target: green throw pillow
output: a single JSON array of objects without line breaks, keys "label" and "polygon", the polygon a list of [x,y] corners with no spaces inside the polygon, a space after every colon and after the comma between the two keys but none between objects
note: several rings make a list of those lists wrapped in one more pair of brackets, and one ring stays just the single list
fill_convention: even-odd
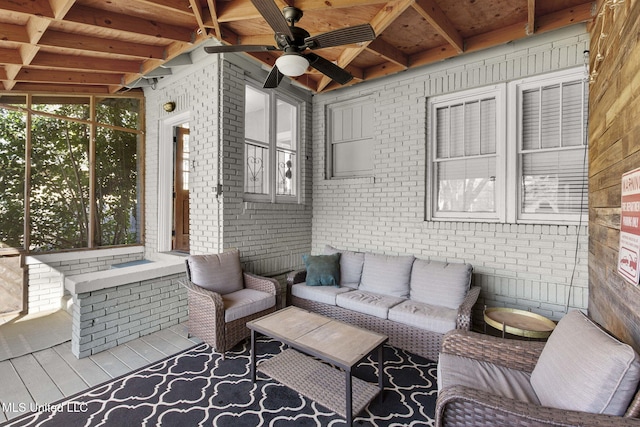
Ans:
[{"label": "green throw pillow", "polygon": [[306,285],[311,286],[332,286],[339,287],[340,269],[339,267],[340,253],[329,255],[320,255],[316,256],[308,255],[303,255],[303,260],[306,266],[307,273],[306,278]]}]

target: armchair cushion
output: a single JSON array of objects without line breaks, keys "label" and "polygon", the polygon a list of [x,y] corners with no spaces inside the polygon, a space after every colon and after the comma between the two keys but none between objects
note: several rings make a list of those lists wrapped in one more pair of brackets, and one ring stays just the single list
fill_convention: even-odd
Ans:
[{"label": "armchair cushion", "polygon": [[333,286],[338,287],[340,278],[340,253],[329,255],[320,255],[314,256],[303,254],[303,260],[307,269],[306,284],[309,286]]},{"label": "armchair cushion", "polygon": [[242,289],[237,291],[225,294],[222,297],[224,308],[225,322],[228,323],[251,315],[270,308],[274,306],[276,301],[275,295],[252,289]]},{"label": "armchair cushion", "polygon": [[542,405],[563,409],[622,416],[636,392],[640,376],[640,361],[638,355],[629,345],[622,343],[603,330],[580,311],[576,310],[570,312],[562,318],[549,338],[531,375],[531,383]]},{"label": "armchair cushion", "polygon": [[467,357],[445,353],[441,353],[439,357],[437,371],[438,392],[449,387],[460,385],[487,392],[487,393],[538,405],[540,404],[537,396],[530,383],[530,374],[522,371],[501,366],[496,364]]},{"label": "armchair cushion", "polygon": [[201,287],[218,293],[223,295],[243,289],[244,285],[243,277],[239,254],[239,250],[232,250],[217,254],[197,255],[190,255],[187,259],[187,263],[190,280],[195,284]]}]

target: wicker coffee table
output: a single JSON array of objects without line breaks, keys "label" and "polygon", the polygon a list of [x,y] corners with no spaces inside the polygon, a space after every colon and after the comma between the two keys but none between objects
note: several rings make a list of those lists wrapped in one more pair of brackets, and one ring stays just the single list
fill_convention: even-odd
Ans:
[{"label": "wicker coffee table", "polygon": [[[378,394],[382,399],[384,366],[383,351],[383,344],[388,340],[386,336],[295,307],[289,307],[247,323],[247,327],[251,330],[251,378],[254,383],[256,379],[256,333],[271,337],[291,347],[281,353],[260,363],[258,370],[286,386],[330,409],[346,419],[348,425],[352,424],[354,414],[358,414]],[[378,353],[378,386],[352,376],[352,369],[376,349]]]}]

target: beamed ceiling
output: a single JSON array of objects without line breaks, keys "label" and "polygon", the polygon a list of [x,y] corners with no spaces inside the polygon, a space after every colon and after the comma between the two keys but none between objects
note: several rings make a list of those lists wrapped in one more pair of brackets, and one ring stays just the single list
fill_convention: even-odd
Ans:
[{"label": "beamed ceiling", "polygon": [[[1,0],[0,5],[0,78],[4,91],[17,92],[90,93],[117,93],[146,77],[170,73],[171,66],[199,44],[215,37],[224,44],[275,45],[272,30],[249,0]],[[359,44],[314,50],[317,54],[348,70],[354,77],[350,85],[541,33],[593,19],[594,3],[583,0],[407,0],[379,1],[349,0],[274,0],[280,9],[288,5],[303,9],[304,15],[297,25],[313,35],[348,26],[370,23],[376,34],[375,40]],[[341,87],[310,67],[297,81],[315,93]],[[245,53],[269,67],[273,65],[280,51]]]}]

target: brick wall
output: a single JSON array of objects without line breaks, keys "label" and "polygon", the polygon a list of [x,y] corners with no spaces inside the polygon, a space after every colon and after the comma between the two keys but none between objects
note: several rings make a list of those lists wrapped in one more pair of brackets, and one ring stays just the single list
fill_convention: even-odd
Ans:
[{"label": "brick wall", "polygon": [[131,247],[127,248],[115,248],[90,251],[64,252],[53,254],[27,256],[26,261],[28,284],[28,312],[33,313],[61,309],[62,298],[65,294],[64,285],[64,277],[74,275],[110,269],[111,265],[140,260],[144,257],[142,247]]},{"label": "brick wall", "polygon": [[[196,50],[193,65],[172,77],[163,79],[154,90],[145,90],[147,118],[146,155],[146,252],[157,252],[158,220],[158,176],[172,171],[159,170],[157,166],[161,147],[159,129],[163,121],[170,120],[172,115],[189,112],[191,157],[194,161],[190,177],[190,254],[217,252],[229,248],[239,248],[246,271],[272,276],[300,267],[302,254],[311,251],[311,173],[304,167],[301,179],[301,204],[280,204],[245,202],[243,198],[244,106],[244,84],[247,77],[262,80],[267,74],[254,64],[242,58],[218,59],[218,55],[205,55]],[[301,164],[311,153],[310,135],[304,132],[299,153]],[[299,99],[309,101],[310,95],[283,82],[282,90]],[[176,101],[176,110],[170,114],[163,111],[162,104],[170,100]],[[303,109],[302,119],[307,121],[310,130],[311,109],[308,101]],[[219,198],[215,192],[218,184],[222,184],[222,194]]]},{"label": "brick wall", "polygon": [[[509,224],[426,221],[426,161],[427,97],[583,65],[583,51],[589,47],[589,36],[581,25],[477,53],[471,54],[400,74],[315,96],[313,108],[313,252],[320,253],[326,243],[346,249],[392,254],[409,254],[446,261],[464,260],[474,266],[474,282],[483,287],[475,318],[481,318],[482,305],[524,308],[557,319],[565,313],[566,307],[586,309],[588,300],[587,243],[587,226]],[[375,103],[374,120],[375,125],[374,172],[370,178],[325,180],[325,106],[362,96],[373,97]]]},{"label": "brick wall", "polygon": [[178,284],[178,280],[184,280],[185,275],[182,273],[155,279],[142,281],[105,289],[74,295],[72,335],[72,353],[79,358],[95,354],[126,342],[177,324],[187,320],[187,299],[186,290]]}]

